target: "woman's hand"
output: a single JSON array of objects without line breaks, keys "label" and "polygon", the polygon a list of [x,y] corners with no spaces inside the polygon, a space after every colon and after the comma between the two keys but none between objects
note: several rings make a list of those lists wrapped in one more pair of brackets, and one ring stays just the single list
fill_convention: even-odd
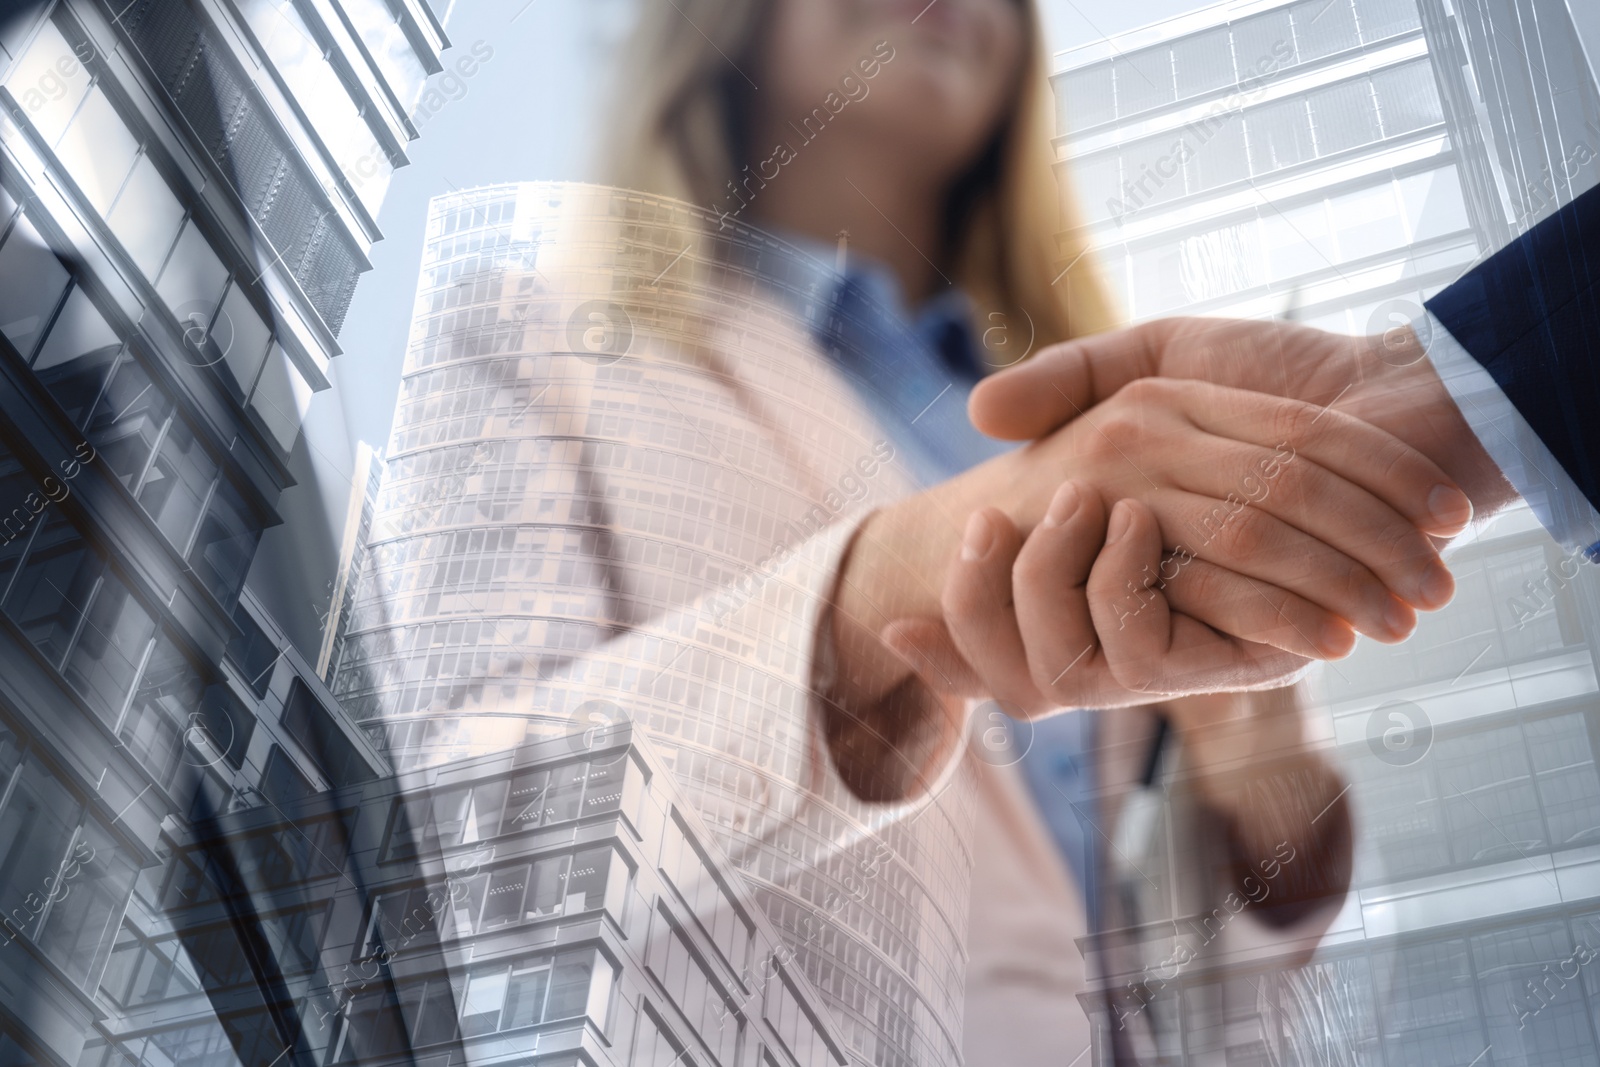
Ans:
[{"label": "woman's hand", "polygon": [[[1204,383],[1141,379],[1054,434],[874,516],[862,530],[842,572],[837,601],[842,655],[906,632],[904,619],[941,623],[993,673],[1013,679],[992,693],[1031,711],[1071,704],[1146,702],[1151,693],[1181,693],[1280,684],[1309,658],[1338,658],[1352,650],[1355,630],[1392,643],[1410,635],[1418,608],[1439,608],[1451,598],[1454,583],[1427,534],[1454,535],[1470,520],[1471,506],[1435,463],[1383,431],[1329,409]],[[1017,613],[1004,657],[992,625],[1004,610]],[[1110,544],[1101,562],[1110,502],[1122,501]],[[904,678],[905,665],[878,665],[891,685]],[[870,691],[872,675],[855,673],[850,681]],[[963,689],[952,667],[945,691]],[[1058,522],[1042,523],[1054,499]],[[956,530],[970,535],[963,553]]]},{"label": "woman's hand", "polygon": [[1307,644],[1304,627],[1320,625],[1315,613],[1291,594],[1267,590],[1204,561],[1167,556],[1164,580],[1159,522],[1146,504],[1123,499],[1108,510],[1089,485],[1070,480],[1059,489],[1044,519],[1026,539],[1002,511],[987,508],[971,516],[959,559],[950,567],[939,619],[900,620],[883,629],[882,640],[916,670],[926,685],[949,698],[994,698],[1012,716],[1031,719],[1067,706],[1113,707],[1145,704],[1158,695],[1279,686],[1291,681],[1317,656],[1330,658],[1347,652],[1355,635],[1337,620],[1307,656],[1283,648]]}]

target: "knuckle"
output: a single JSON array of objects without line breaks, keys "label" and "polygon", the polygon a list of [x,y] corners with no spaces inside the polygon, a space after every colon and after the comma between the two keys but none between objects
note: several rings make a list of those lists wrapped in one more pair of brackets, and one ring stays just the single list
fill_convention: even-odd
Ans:
[{"label": "knuckle", "polygon": [[1140,444],[1144,433],[1144,421],[1137,408],[1119,404],[1115,410],[1106,413],[1101,419],[1097,428],[1102,439],[1115,450],[1122,451]]},{"label": "knuckle", "polygon": [[1139,406],[1167,402],[1173,395],[1172,383],[1160,377],[1143,377],[1130,382],[1123,387],[1122,392],[1130,403]]},{"label": "knuckle", "polygon": [[1251,557],[1272,552],[1279,548],[1280,539],[1275,525],[1253,509],[1247,508],[1235,513],[1223,529],[1222,538],[1236,556]]}]

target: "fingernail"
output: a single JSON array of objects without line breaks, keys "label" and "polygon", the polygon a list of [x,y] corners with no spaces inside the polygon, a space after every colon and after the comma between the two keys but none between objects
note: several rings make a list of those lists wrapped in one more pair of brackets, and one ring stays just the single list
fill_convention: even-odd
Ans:
[{"label": "fingernail", "polygon": [[1452,574],[1447,567],[1440,562],[1432,563],[1421,581],[1421,589],[1425,605],[1436,610],[1446,605],[1453,597],[1455,586]]},{"label": "fingernail", "polygon": [[989,552],[994,540],[994,533],[992,524],[980,510],[969,517],[964,534],[961,558],[964,562],[976,562],[982,560]]},{"label": "fingernail", "polygon": [[1068,481],[1060,487],[1054,497],[1047,513],[1041,524],[1047,528],[1058,527],[1065,524],[1077,511],[1081,503],[1081,494],[1076,484]]},{"label": "fingernail", "polygon": [[1399,600],[1391,598],[1384,612],[1384,620],[1389,630],[1397,636],[1404,636],[1410,633],[1414,625],[1415,616],[1412,610]]},{"label": "fingernail", "polygon": [[1473,509],[1470,499],[1460,490],[1452,486],[1440,484],[1430,491],[1428,501],[1429,511],[1441,528],[1464,527],[1473,518]]},{"label": "fingernail", "polygon": [[1121,540],[1128,532],[1132,525],[1132,513],[1131,506],[1124,501],[1119,501],[1113,508],[1109,523],[1105,544],[1109,546]]}]

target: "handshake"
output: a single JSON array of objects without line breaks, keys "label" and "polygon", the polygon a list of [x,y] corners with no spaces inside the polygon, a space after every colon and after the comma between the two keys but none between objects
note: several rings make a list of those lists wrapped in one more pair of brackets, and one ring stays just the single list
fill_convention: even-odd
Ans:
[{"label": "handshake", "polygon": [[1455,586],[1438,550],[1474,517],[1509,503],[1515,495],[1473,434],[1409,329],[1363,340],[1283,323],[1175,319],[1056,346],[979,384],[969,403],[974,425],[992,436],[1029,444],[871,516],[854,541],[837,585],[833,626],[843,705],[877,706],[916,683],[943,697],[989,697],[1028,718],[1066,707],[1116,707],[1205,692],[1275,688],[1291,683],[1313,661],[1346,657],[1360,634],[1391,644],[1409,637],[1421,612],[1445,606]]}]

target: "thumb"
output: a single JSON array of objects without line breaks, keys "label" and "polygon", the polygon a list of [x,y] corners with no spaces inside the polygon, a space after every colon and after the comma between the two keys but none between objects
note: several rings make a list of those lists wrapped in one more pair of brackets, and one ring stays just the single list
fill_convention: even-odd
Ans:
[{"label": "thumb", "polygon": [[1003,440],[1033,440],[1044,437],[1112,395],[1130,380],[1157,374],[1159,357],[1175,324],[1172,319],[1070,341],[1041,350],[1032,357],[987,377],[974,388],[969,399],[969,419],[984,434]]}]

